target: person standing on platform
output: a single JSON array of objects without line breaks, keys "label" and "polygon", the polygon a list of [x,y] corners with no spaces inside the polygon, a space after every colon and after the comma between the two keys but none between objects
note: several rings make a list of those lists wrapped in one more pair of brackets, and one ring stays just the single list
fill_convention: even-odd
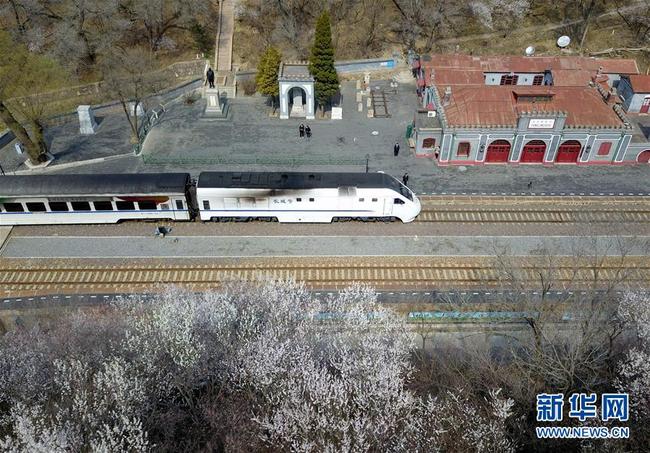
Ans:
[{"label": "person standing on platform", "polygon": [[400,146],[398,142],[395,142],[394,147],[394,156],[398,156],[400,150]]},{"label": "person standing on platform", "polygon": [[408,182],[409,178],[408,172],[405,172],[402,179],[403,179],[403,184],[406,186],[408,186]]},{"label": "person standing on platform", "polygon": [[209,84],[209,88],[215,88],[214,79],[215,81],[215,76],[214,72],[211,67],[210,67],[207,72],[206,75],[207,80]]},{"label": "person standing on platform", "polygon": [[305,127],[303,123],[302,122],[299,126],[299,137],[302,138],[304,137],[305,133]]},{"label": "person standing on platform", "polygon": [[311,133],[311,129],[309,125],[307,124],[305,127],[305,133],[307,138],[310,139],[312,134]]}]

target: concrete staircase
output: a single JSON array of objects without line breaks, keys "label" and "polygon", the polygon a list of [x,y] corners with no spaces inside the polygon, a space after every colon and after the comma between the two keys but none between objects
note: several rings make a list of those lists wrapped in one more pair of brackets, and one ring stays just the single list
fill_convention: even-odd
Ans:
[{"label": "concrete staircase", "polygon": [[235,0],[220,0],[219,13],[219,20],[215,50],[215,67],[217,73],[228,73],[232,71],[232,55],[234,28],[234,4]]}]

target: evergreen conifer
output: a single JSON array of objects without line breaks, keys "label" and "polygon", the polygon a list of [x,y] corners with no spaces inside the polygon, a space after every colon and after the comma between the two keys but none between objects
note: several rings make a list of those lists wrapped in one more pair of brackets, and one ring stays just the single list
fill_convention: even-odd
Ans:
[{"label": "evergreen conifer", "polygon": [[315,39],[311,51],[309,63],[309,69],[315,80],[315,97],[322,110],[330,102],[332,97],[339,91],[339,82],[337,73],[334,64],[334,49],[332,44],[329,13],[325,10],[320,16],[316,24]]},{"label": "evergreen conifer", "polygon": [[281,55],[277,49],[273,47],[268,47],[265,51],[259,63],[256,78],[256,83],[257,91],[262,94],[270,97],[274,108],[276,107],[276,100],[279,95],[278,73],[281,60]]}]

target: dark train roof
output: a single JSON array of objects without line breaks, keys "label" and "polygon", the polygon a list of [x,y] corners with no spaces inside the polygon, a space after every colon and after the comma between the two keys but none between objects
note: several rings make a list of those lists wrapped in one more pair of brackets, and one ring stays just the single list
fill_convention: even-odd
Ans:
[{"label": "dark train roof", "polygon": [[0,176],[0,197],[43,196],[66,195],[137,194],[184,193],[190,177],[188,173],[142,173],[138,174],[74,174],[50,175]]},{"label": "dark train roof", "polygon": [[399,191],[400,187],[399,182],[389,175],[382,173],[319,173],[297,172],[204,172],[199,175],[197,187],[202,188],[254,188],[277,189],[304,189],[350,187],[365,188],[390,188]]}]

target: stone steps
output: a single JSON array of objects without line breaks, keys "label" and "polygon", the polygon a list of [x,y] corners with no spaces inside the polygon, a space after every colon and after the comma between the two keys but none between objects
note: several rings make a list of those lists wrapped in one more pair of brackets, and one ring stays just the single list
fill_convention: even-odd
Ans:
[{"label": "stone steps", "polygon": [[216,65],[215,65],[218,72],[228,72],[232,70],[232,49],[234,29],[234,0],[223,0],[220,9],[220,17],[219,30],[217,38]]}]

